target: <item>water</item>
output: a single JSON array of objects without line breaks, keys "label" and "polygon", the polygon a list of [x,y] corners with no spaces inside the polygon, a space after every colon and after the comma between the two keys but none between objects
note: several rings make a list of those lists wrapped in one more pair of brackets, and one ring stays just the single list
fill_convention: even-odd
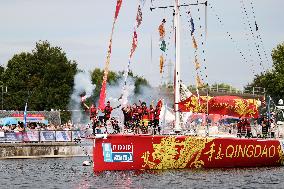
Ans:
[{"label": "water", "polygon": [[105,188],[219,188],[284,188],[284,167],[269,167],[257,168],[235,169],[224,169],[178,170],[150,171],[126,171],[106,172],[98,174],[94,174],[91,167],[83,167],[82,162],[89,159],[85,157],[83,158],[75,158],[49,159],[2,160],[0,162],[0,189],[11,188],[66,188],[70,189]]}]

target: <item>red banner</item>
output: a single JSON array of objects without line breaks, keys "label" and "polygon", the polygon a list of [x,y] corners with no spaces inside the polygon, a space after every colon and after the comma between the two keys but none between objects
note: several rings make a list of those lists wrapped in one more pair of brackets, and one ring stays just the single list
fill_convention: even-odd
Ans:
[{"label": "red banner", "polygon": [[[258,110],[257,101],[254,99],[243,99],[239,97],[235,96],[218,96],[214,97],[208,97],[208,112],[210,114],[214,114],[227,115],[237,117],[246,117],[250,118],[252,117],[257,118],[258,116]],[[192,96],[187,99],[179,103],[179,110],[182,112],[204,113],[206,113],[207,111],[207,97],[205,96],[200,97],[200,99],[198,102],[198,97],[194,96]]]},{"label": "red banner", "polygon": [[119,14],[120,9],[122,4],[122,0],[117,0],[117,2],[115,14],[115,18],[116,20]]},{"label": "red banner", "polygon": [[115,170],[130,170],[153,169],[167,169],[190,168],[213,168],[236,167],[274,166],[283,164],[284,161],[283,152],[280,141],[276,140],[243,139],[235,138],[208,138],[184,136],[166,136],[120,135],[111,135],[104,139],[95,139],[94,150],[93,148],[94,171]]}]

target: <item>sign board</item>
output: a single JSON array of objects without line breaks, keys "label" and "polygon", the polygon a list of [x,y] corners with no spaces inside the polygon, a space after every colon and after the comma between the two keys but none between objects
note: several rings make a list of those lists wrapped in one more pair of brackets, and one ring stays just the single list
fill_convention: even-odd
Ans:
[{"label": "sign board", "polygon": [[56,131],[56,141],[63,141],[61,142],[67,141],[65,142],[70,141],[71,141],[71,131]]},{"label": "sign board", "polygon": [[55,131],[40,131],[40,141],[55,141]]},{"label": "sign board", "polygon": [[105,163],[106,162],[133,162],[133,145],[129,144],[119,144],[103,143],[102,145],[103,149],[103,154]]}]

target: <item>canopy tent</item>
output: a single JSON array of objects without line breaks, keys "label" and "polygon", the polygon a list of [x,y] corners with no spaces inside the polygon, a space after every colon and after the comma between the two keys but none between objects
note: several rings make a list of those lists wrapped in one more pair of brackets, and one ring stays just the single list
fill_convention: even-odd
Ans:
[{"label": "canopy tent", "polygon": [[[0,125],[6,126],[9,125],[15,125],[19,123],[17,122],[23,122],[24,118],[22,117],[4,117],[6,118],[1,118],[0,121]],[[27,117],[27,123],[31,123],[33,122],[38,123],[42,123],[46,125],[48,124],[48,120],[44,119],[42,119],[35,117]]]},{"label": "canopy tent", "polygon": [[0,125],[7,126],[5,125],[9,125],[18,124],[18,120],[13,117],[7,117],[5,118],[1,118],[0,121]]}]

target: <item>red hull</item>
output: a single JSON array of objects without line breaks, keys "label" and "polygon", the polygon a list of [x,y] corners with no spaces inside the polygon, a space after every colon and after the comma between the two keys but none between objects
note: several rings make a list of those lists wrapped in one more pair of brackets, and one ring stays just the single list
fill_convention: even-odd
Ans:
[{"label": "red hull", "polygon": [[271,140],[251,139],[225,138],[212,138],[181,136],[157,136],[135,135],[108,135],[106,139],[95,139],[93,151],[94,165],[94,171],[117,170],[132,170],[155,169],[168,169],[191,168],[213,168],[236,167],[276,166],[281,166],[284,162],[283,150],[281,141],[275,139]]}]

